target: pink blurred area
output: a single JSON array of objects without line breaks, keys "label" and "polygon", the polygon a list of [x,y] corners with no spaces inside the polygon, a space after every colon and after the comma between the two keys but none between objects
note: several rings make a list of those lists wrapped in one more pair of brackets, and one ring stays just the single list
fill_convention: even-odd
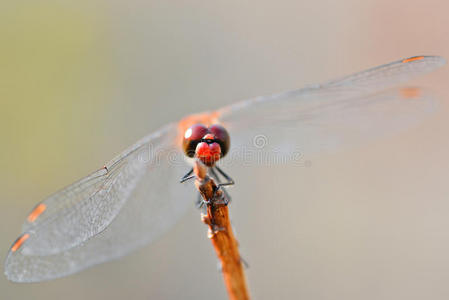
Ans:
[{"label": "pink blurred area", "polygon": [[[11,242],[19,235],[22,222],[34,204],[49,194],[100,167],[116,154],[146,134],[189,113],[215,108],[243,99],[322,82],[388,62],[415,55],[439,55],[449,58],[449,5],[447,1],[274,1],[102,1],[69,3],[64,1],[47,0],[37,3],[6,1],[0,5],[0,136],[0,257],[5,258]],[[309,168],[279,167],[232,168],[238,185],[230,191],[234,199],[231,212],[244,259],[249,262],[248,281],[254,299],[449,299],[449,233],[447,173],[449,169],[447,131],[449,67],[410,83],[433,90],[441,101],[438,111],[426,121],[404,133],[341,152],[316,157]],[[120,260],[98,266],[66,278],[39,284],[13,284],[0,275],[0,299],[211,299],[226,299],[226,294],[207,233],[198,211],[193,210],[171,232],[155,243]]]}]

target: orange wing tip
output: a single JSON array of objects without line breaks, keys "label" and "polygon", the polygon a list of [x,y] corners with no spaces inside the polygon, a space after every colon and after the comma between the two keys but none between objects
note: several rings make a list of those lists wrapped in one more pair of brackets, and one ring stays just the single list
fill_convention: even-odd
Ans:
[{"label": "orange wing tip", "polygon": [[28,222],[32,223],[33,222],[46,210],[46,205],[42,203],[39,203],[28,216],[27,218]]},{"label": "orange wing tip", "polygon": [[421,89],[416,87],[407,87],[400,89],[400,93],[403,98],[408,99],[415,99],[420,97],[421,95]]},{"label": "orange wing tip", "polygon": [[416,57],[411,57],[403,60],[402,63],[406,63],[420,60],[424,59],[424,56],[414,56]]},{"label": "orange wing tip", "polygon": [[29,235],[30,234],[26,233],[17,238],[16,240],[11,247],[11,252],[14,252],[18,250],[29,237]]}]

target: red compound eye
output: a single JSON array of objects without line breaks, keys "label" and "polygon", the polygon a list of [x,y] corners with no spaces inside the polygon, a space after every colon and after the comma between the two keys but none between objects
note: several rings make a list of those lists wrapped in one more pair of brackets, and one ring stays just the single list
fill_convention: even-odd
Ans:
[{"label": "red compound eye", "polygon": [[201,124],[196,124],[187,129],[184,135],[182,146],[184,153],[189,157],[194,157],[195,153],[195,150],[197,145],[201,140],[208,132],[208,128],[205,126]]},{"label": "red compound eye", "polygon": [[221,151],[221,157],[225,156],[228,151],[229,151],[230,145],[230,139],[229,135],[227,131],[223,126],[216,124],[209,127],[209,132],[211,132],[215,137],[215,141],[220,145]]}]

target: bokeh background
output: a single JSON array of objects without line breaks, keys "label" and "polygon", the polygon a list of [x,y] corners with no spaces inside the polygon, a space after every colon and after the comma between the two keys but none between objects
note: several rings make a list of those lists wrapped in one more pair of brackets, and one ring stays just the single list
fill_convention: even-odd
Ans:
[{"label": "bokeh background", "polygon": [[[449,3],[443,0],[411,1],[368,0],[313,1],[69,1],[44,0],[40,1],[1,1],[0,11],[0,267],[26,215],[35,203],[54,191],[95,170],[133,142],[162,125],[189,113],[211,109],[243,99],[324,81],[404,57],[422,54],[437,54],[449,58]],[[449,69],[447,67],[413,83],[432,88],[442,101],[438,112],[421,124],[399,135],[378,140],[343,151],[314,157],[307,168],[288,166],[232,166],[228,171],[239,182],[231,191],[234,199],[231,211],[242,254],[250,264],[247,274],[253,299],[449,299],[449,210],[447,118]],[[38,284],[13,284],[0,275],[0,299],[227,299],[226,293],[206,228],[200,221],[199,212],[192,208],[188,215],[170,232],[153,244],[122,259],[95,267],[66,278]]]}]

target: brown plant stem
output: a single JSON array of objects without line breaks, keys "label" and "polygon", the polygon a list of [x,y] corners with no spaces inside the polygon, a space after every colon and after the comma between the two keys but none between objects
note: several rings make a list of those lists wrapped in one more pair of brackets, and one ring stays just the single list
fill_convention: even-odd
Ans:
[{"label": "brown plant stem", "polygon": [[200,162],[196,162],[194,169],[196,177],[195,184],[202,196],[206,207],[206,214],[202,214],[202,221],[209,226],[209,231],[208,236],[211,240],[217,256],[220,262],[226,288],[230,299],[237,300],[245,300],[250,299],[247,286],[241,259],[238,248],[238,243],[234,236],[230,222],[228,208],[226,203],[227,201],[223,193],[217,186],[213,179],[207,175],[206,167]]}]

